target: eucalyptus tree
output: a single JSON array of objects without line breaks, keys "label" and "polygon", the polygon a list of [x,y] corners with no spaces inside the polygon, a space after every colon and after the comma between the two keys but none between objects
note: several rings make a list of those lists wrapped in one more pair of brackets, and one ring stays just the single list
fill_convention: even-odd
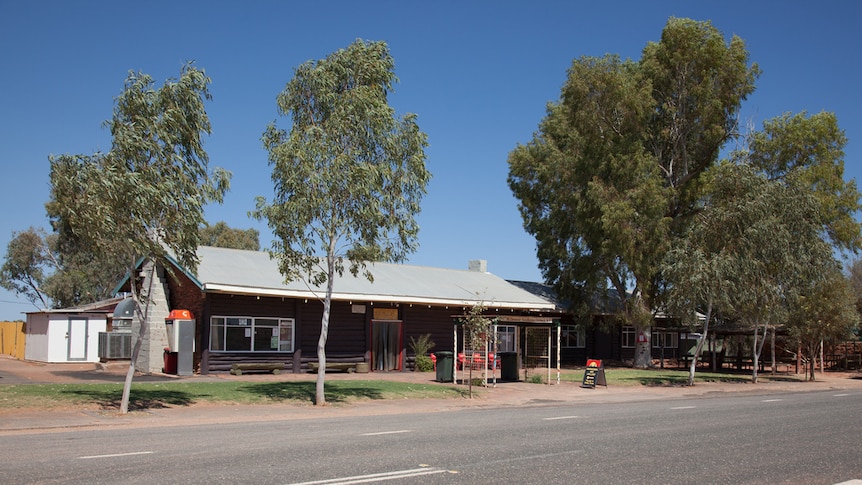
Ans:
[{"label": "eucalyptus tree", "polygon": [[229,227],[225,222],[221,221],[213,225],[206,224],[200,228],[201,244],[209,246],[258,251],[260,250],[259,233],[256,229],[249,229],[245,230]]},{"label": "eucalyptus tree", "polygon": [[821,225],[823,237],[832,243],[835,248],[842,252],[857,253],[862,247],[862,226],[855,216],[861,208],[860,195],[854,179],[844,180],[844,148],[847,142],[845,134],[839,127],[837,117],[832,112],[823,112],[812,115],[804,112],[796,114],[786,113],[763,123],[763,130],[751,134],[745,149],[735,152],[733,156],[738,162],[749,164],[772,181],[785,184],[791,179],[799,184],[799,189],[808,191],[814,196],[817,207],[815,214],[816,222]]},{"label": "eucalyptus tree", "polygon": [[112,136],[111,150],[104,154],[51,156],[51,199],[47,207],[52,224],[61,237],[87,247],[95,254],[108,255],[125,261],[138,319],[141,323],[139,337],[135,342],[122,396],[121,412],[127,412],[130,388],[147,323],[150,303],[147,290],[138,287],[139,283],[134,276],[139,258],[151,261],[150,268],[165,264],[169,253],[182,265],[194,273],[198,261],[196,251],[200,241],[199,227],[204,223],[203,213],[206,203],[221,202],[229,186],[230,174],[222,169],[209,170],[207,154],[203,146],[203,134],[210,134],[211,128],[204,103],[211,98],[208,87],[212,80],[203,71],[188,63],[182,68],[179,79],[170,79],[157,89],[150,75],[130,72],[125,82],[124,90],[116,99],[112,119],[106,122]]},{"label": "eucalyptus tree", "polygon": [[744,41],[735,36],[728,42],[710,23],[670,18],[659,41],[648,44],[637,62],[610,55],[601,58],[583,57],[572,62],[559,102],[551,103],[536,135],[526,145],[519,145],[509,154],[509,185],[517,199],[526,230],[537,239],[537,256],[545,280],[554,285],[559,294],[570,301],[589,300],[590,295],[602,294],[609,283],[624,298],[626,319],[644,339],[638,339],[634,364],[642,368],[651,364],[650,328],[662,261],[672,239],[680,234],[699,207],[703,173],[715,164],[721,149],[736,136],[737,116],[742,101],[752,92],[759,69],[749,63]]},{"label": "eucalyptus tree", "polygon": [[45,288],[45,283],[51,272],[55,271],[59,264],[56,257],[48,242],[48,236],[44,230],[31,227],[24,231],[13,233],[12,238],[7,246],[7,250],[3,265],[0,269],[0,286],[19,295],[23,296],[35,306],[44,309],[49,308],[51,301]]},{"label": "eucalyptus tree", "polygon": [[277,98],[279,113],[291,118],[292,124],[289,132],[270,123],[261,138],[269,156],[275,193],[272,202],[258,196],[254,217],[267,220],[275,236],[271,250],[286,280],[302,279],[314,285],[326,285],[317,351],[319,362],[315,404],[325,405],[324,385],[326,365],[325,345],[327,340],[334,279],[348,269],[355,278],[361,273],[372,282],[374,278],[366,263],[377,261],[401,262],[417,247],[418,225],[415,220],[430,175],[425,166],[426,135],[420,131],[414,113],[398,118],[387,99],[395,84],[394,63],[386,42],[357,41],[323,59],[304,63],[295,69],[294,76]]},{"label": "eucalyptus tree", "polygon": [[816,200],[795,181],[789,179],[785,185],[771,181],[748,165],[737,165],[727,161],[712,170],[708,179],[704,210],[696,214],[684,237],[676,239],[675,247],[667,254],[663,274],[669,288],[665,297],[669,310],[691,321],[697,310],[705,312],[706,317],[690,371],[689,385],[693,383],[696,360],[708,334],[710,321],[716,311],[750,324],[754,330],[753,363],[753,381],[757,381],[757,368],[768,329],[787,321],[789,313],[804,292],[823,281],[825,270],[835,264],[829,246],[819,235]]},{"label": "eucalyptus tree", "polygon": [[857,296],[850,281],[840,270],[840,266],[836,263],[824,269],[824,278],[816,284],[811,285],[799,296],[797,304],[793,308],[787,325],[791,336],[798,342],[807,363],[806,372],[809,380],[815,380],[815,364],[818,359],[818,352],[824,342],[839,342],[852,338],[854,330],[858,328],[859,316],[855,306]]}]

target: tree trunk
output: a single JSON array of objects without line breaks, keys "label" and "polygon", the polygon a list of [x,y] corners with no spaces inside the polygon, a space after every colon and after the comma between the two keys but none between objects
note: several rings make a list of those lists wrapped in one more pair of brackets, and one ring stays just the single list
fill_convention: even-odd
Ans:
[{"label": "tree trunk", "polygon": [[135,279],[136,266],[133,264],[132,268],[129,274],[130,289],[133,299],[136,303],[136,308],[135,312],[139,320],[139,332],[131,353],[129,366],[125,380],[122,395],[120,409],[120,413],[124,414],[128,413],[128,409],[130,397],[130,391],[135,371],[135,364],[141,350],[143,339],[148,330],[148,320],[149,300],[152,293],[152,288],[155,270],[155,264],[151,261],[144,264],[149,265],[150,273],[148,279],[148,288],[146,300],[142,302],[137,290]]},{"label": "tree trunk", "polygon": [[641,369],[645,369],[652,366],[651,349],[651,326],[635,325],[636,342],[634,362],[633,363],[633,367]]},{"label": "tree trunk", "polygon": [[775,329],[772,330],[770,339],[771,343],[771,374],[774,375],[776,374],[776,369],[777,365],[776,358],[776,334]]},{"label": "tree trunk", "polygon": [[809,353],[808,363],[806,367],[806,371],[807,377],[809,381],[815,381],[816,362],[816,358],[818,345],[812,344],[808,344],[808,355]]},{"label": "tree trunk", "polygon": [[469,397],[471,400],[473,396],[472,389],[473,382],[472,373],[472,368],[473,366],[472,357],[471,357],[465,361],[469,363],[468,382],[468,389]]},{"label": "tree trunk", "polygon": [[824,344],[822,339],[821,338],[819,347],[820,365],[820,371],[822,375],[825,372],[824,349]]},{"label": "tree trunk", "polygon": [[688,386],[694,386],[694,382],[696,367],[701,351],[708,335],[709,325],[711,317],[712,303],[712,298],[710,298],[707,307],[707,312],[704,323],[701,336],[697,344],[690,367]]},{"label": "tree trunk", "polygon": [[335,270],[335,265],[334,248],[330,247],[330,253],[327,257],[327,288],[324,300],[324,307],[321,322],[321,330],[319,338],[317,351],[318,359],[318,373],[316,382],[315,399],[315,406],[326,406],[325,395],[325,384],[326,362],[325,347],[327,340],[331,309],[331,301],[333,289],[333,282]]},{"label": "tree trunk", "polygon": [[757,384],[759,362],[763,346],[765,343],[768,330],[768,326],[764,323],[763,337],[759,339],[758,337],[759,323],[755,321],[754,331],[753,354],[753,363],[752,382]]}]

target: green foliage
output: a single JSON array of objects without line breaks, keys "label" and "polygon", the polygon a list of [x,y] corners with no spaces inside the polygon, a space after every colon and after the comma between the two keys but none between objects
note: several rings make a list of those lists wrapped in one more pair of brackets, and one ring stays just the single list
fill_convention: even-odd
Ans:
[{"label": "green foliage", "polygon": [[25,297],[35,304],[39,303],[41,308],[68,308],[105,299],[112,295],[115,284],[127,273],[127,261],[119,261],[110,255],[98,254],[85,244],[75,244],[75,237],[61,237],[60,233],[46,234],[44,230],[32,228],[14,235],[7,248],[6,258],[0,273],[0,285]]},{"label": "green foliage", "polygon": [[855,180],[844,181],[844,147],[848,141],[843,131],[839,128],[836,116],[832,113],[824,112],[809,116],[804,112],[794,115],[786,114],[765,122],[762,131],[753,133],[750,138],[748,149],[735,152],[734,157],[738,162],[750,164],[773,181],[784,183],[791,178],[813,194],[817,202],[817,220],[836,248],[856,253],[862,248],[862,227],[856,219],[856,214],[862,207]]},{"label": "green foliage", "polygon": [[819,357],[819,350],[822,342],[838,342],[853,338],[854,332],[858,327],[859,315],[855,306],[857,297],[854,291],[850,280],[844,276],[836,265],[829,268],[827,274],[816,284],[812,284],[803,290],[792,310],[787,326],[791,335],[799,344],[810,366],[809,377],[814,380],[814,363]]},{"label": "green foliage", "polygon": [[318,350],[321,371],[318,375],[317,404],[324,405],[325,350],[334,277],[342,274],[346,266],[355,277],[361,271],[366,278],[374,280],[366,263],[377,261],[401,262],[417,247],[419,227],[415,220],[430,175],[425,166],[426,135],[420,131],[413,113],[397,119],[387,97],[396,79],[393,70],[394,62],[385,43],[357,41],[317,62],[309,61],[296,68],[294,76],[277,98],[279,112],[292,118],[290,133],[270,123],[261,138],[269,155],[275,194],[271,203],[259,196],[253,216],[267,221],[275,236],[271,253],[278,261],[280,270],[288,281],[303,277],[315,285],[327,284]]},{"label": "green foliage", "polygon": [[256,251],[260,251],[259,232],[255,229],[250,229],[244,230],[232,228],[222,221],[211,226],[207,223],[199,229],[200,233],[201,245],[217,247],[239,249]]},{"label": "green foliage", "polygon": [[230,174],[220,169],[208,172],[208,157],[203,148],[202,135],[210,133],[210,124],[204,108],[204,99],[210,99],[208,88],[210,80],[203,71],[187,64],[182,70],[179,80],[170,80],[157,90],[149,75],[129,73],[124,90],[116,100],[113,118],[105,124],[112,133],[112,148],[107,154],[51,156],[51,199],[46,207],[53,226],[60,237],[78,246],[87,246],[94,254],[111,255],[131,266],[137,258],[144,256],[163,262],[169,249],[180,263],[194,271],[197,264],[196,250],[200,239],[198,228],[204,223],[203,210],[208,202],[221,202],[228,187]]},{"label": "green foliage", "polygon": [[410,347],[415,356],[426,355],[436,345],[431,338],[431,334],[422,334],[418,338],[410,337]]},{"label": "green foliage", "polygon": [[334,276],[319,266],[318,256],[332,257],[335,271],[341,275],[346,259],[354,276],[362,269],[366,277],[372,277],[363,264],[370,261],[401,261],[416,248],[419,227],[413,216],[420,211],[420,202],[430,175],[424,166],[427,136],[420,131],[413,113],[397,119],[387,99],[395,81],[393,60],[385,43],[358,41],[318,62],[306,62],[297,68],[294,77],[278,97],[279,112],[292,117],[292,126],[289,133],[271,124],[264,133],[262,139],[272,165],[276,196],[270,205],[260,197],[254,216],[267,220],[276,237],[272,252],[279,257],[281,272],[289,279],[295,279],[302,271],[318,284]]},{"label": "green foliage", "polygon": [[486,308],[485,304],[481,302],[471,306],[466,315],[457,319],[456,322],[462,327],[464,339],[467,346],[474,349],[484,347],[488,333],[489,334],[491,325],[495,323],[496,319],[484,315]]},{"label": "green foliage", "polygon": [[[116,99],[113,116],[106,124],[112,135],[111,151],[103,154],[50,156],[51,199],[45,206],[62,247],[72,247],[108,260],[125,262],[129,275],[133,275],[140,257],[167,268],[168,253],[193,273],[197,267],[197,251],[200,241],[199,227],[204,224],[204,206],[211,202],[221,202],[229,185],[230,173],[220,169],[209,172],[207,154],[203,148],[202,135],[210,133],[210,124],[203,103],[211,98],[207,87],[211,81],[204,72],[189,64],[182,68],[179,80],[168,80],[157,90],[150,75],[130,73],[125,82],[124,90]],[[126,413],[135,363],[142,344],[140,337],[134,344],[120,412]],[[146,335],[145,326],[149,300],[143,301],[137,291],[137,282],[132,279],[130,287],[136,301],[141,336]]]},{"label": "green foliage", "polygon": [[849,279],[853,292],[856,296],[854,301],[857,312],[862,316],[862,260],[858,259],[852,261],[847,269],[849,275]]},{"label": "green foliage", "polygon": [[434,365],[432,359],[427,355],[419,355],[417,354],[415,358],[415,370],[419,372],[429,372],[434,369]]},{"label": "green foliage", "polygon": [[44,286],[47,278],[46,271],[56,268],[56,260],[47,242],[47,236],[44,231],[32,227],[25,231],[13,234],[12,238],[8,244],[5,259],[0,271],[0,286],[23,296],[35,305],[41,302],[41,308],[48,308],[48,299]]},{"label": "green foliage", "polygon": [[415,370],[422,372],[427,372],[433,370],[433,363],[427,353],[436,345],[431,339],[431,334],[424,334],[416,338],[411,335],[409,345],[415,357]]},{"label": "green foliage", "polygon": [[[554,285],[559,295],[577,305],[604,293],[608,280],[624,300],[628,322],[647,329],[660,279],[660,266],[671,240],[679,234],[699,207],[703,173],[715,164],[721,147],[735,136],[736,118],[742,101],[752,92],[759,68],[748,64],[748,54],[742,41],[734,36],[729,43],[710,23],[671,18],[662,34],[661,42],[648,44],[639,62],[621,61],[618,56],[584,57],[573,61],[559,102],[550,105],[537,133],[529,144],[517,146],[509,155],[509,185],[518,201],[526,230],[537,239],[537,254],[545,280]],[[649,341],[639,347],[638,355],[648,359]],[[632,288],[633,301],[626,297]]]}]

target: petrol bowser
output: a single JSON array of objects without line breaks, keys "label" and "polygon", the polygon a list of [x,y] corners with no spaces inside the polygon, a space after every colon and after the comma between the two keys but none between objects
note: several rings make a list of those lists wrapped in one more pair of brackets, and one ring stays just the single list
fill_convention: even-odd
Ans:
[{"label": "petrol bowser", "polygon": [[166,351],[173,355],[166,355],[165,373],[170,373],[169,359],[176,359],[176,374],[184,376],[193,374],[195,342],[195,322],[191,313],[189,310],[172,310],[165,322],[167,332],[169,348]]}]

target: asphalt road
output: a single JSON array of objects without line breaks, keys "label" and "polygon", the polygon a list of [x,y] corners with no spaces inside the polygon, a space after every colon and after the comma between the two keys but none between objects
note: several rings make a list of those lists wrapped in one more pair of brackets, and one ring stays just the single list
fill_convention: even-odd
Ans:
[{"label": "asphalt road", "polygon": [[862,477],[862,453],[860,449],[862,390],[759,395],[735,395],[606,404],[590,403],[410,414],[146,428],[68,430],[4,436],[0,444],[0,475],[4,484],[47,483],[252,483],[261,484],[332,483],[537,484],[563,483],[640,484],[768,483],[835,484]]}]

